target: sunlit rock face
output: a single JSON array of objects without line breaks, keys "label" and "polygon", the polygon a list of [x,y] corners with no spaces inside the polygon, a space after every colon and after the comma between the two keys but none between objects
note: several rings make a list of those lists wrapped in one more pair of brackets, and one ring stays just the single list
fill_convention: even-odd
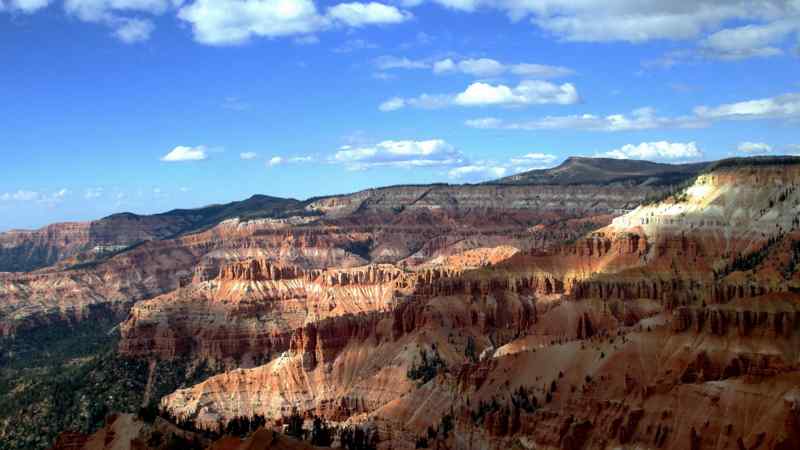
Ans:
[{"label": "sunlit rock face", "polygon": [[[394,284],[386,302],[371,312],[334,314],[297,326],[281,354],[260,366],[231,371],[162,398],[162,406],[179,416],[210,424],[243,414],[259,414],[278,419],[296,408],[344,423],[364,423],[379,428],[386,445],[411,449],[429,426],[438,427],[445,414],[453,417],[455,432],[435,439],[441,448],[500,448],[526,442],[536,448],[654,448],[685,449],[794,448],[800,438],[797,434],[800,331],[800,295],[794,293],[795,279],[793,248],[800,199],[793,187],[800,177],[794,169],[735,167],[712,171],[671,197],[636,209],[570,243],[545,248],[470,250],[407,267],[387,278],[371,277]],[[446,368],[423,384],[408,375],[420,360],[420,349],[431,354],[434,348]]]}]

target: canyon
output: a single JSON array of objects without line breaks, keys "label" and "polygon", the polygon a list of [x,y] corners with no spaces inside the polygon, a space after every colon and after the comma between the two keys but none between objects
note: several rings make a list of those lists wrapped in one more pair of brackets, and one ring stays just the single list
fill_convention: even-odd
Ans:
[{"label": "canyon", "polygon": [[[0,334],[7,343],[51,329],[73,329],[105,316],[113,325],[113,359],[137,366],[137,380],[104,378],[137,386],[138,396],[125,412],[109,408],[103,424],[82,430],[61,429],[52,449],[168,448],[153,435],[190,439],[201,448],[313,448],[311,443],[281,435],[298,415],[309,429],[316,418],[342,430],[365,430],[375,448],[496,449],[800,449],[800,191],[800,158],[763,157],[676,166],[636,161],[570,158],[560,166],[479,185],[396,186],[303,201],[259,196],[240,202],[150,216],[122,214],[86,224],[57,224],[37,231],[0,233]],[[263,418],[266,427],[238,438],[223,431],[240,418]],[[27,412],[0,420],[0,438],[8,441],[15,420],[31,420]],[[150,404],[161,416],[147,421],[132,413]],[[180,367],[181,379],[167,384],[164,367]],[[332,444],[348,448],[342,433]],[[6,352],[2,360],[13,362],[16,354]]]}]

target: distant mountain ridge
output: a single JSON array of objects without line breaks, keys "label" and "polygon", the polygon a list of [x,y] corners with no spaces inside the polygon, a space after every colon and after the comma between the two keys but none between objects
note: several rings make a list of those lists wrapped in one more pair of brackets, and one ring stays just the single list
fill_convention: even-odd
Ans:
[{"label": "distant mountain ridge", "polygon": [[[114,214],[94,221],[52,224],[37,230],[13,230],[0,234],[0,271],[29,271],[49,266],[66,259],[76,257],[78,263],[103,258],[145,241],[166,239],[207,229],[229,219],[238,218],[244,220],[260,218],[280,219],[291,216],[350,217],[358,223],[360,213],[386,210],[400,215],[405,208],[436,207],[463,209],[511,207],[516,210],[543,207],[530,199],[524,200],[526,186],[557,189],[570,186],[583,186],[585,190],[619,188],[644,190],[627,193],[631,202],[642,201],[640,197],[657,198],[674,187],[689,182],[699,174],[720,166],[728,166],[800,163],[800,157],[767,157],[732,158],[719,161],[684,164],[669,164],[638,160],[624,160],[608,158],[570,157],[554,168],[533,170],[480,184],[456,184],[400,185],[368,189],[350,194],[315,197],[304,200],[255,195],[245,200],[190,209],[177,209],[158,214],[142,215],[127,212]],[[608,203],[607,210],[627,209],[637,204],[620,204],[613,207]]]},{"label": "distant mountain ridge", "polygon": [[569,157],[561,164],[553,168],[533,170],[502,178],[488,183],[493,184],[538,185],[542,184],[557,185],[587,184],[594,185],[602,185],[618,183],[627,184],[668,185],[678,184],[696,175],[714,163],[708,162],[681,164],[670,164],[639,160],[628,160],[608,158],[574,157]]}]

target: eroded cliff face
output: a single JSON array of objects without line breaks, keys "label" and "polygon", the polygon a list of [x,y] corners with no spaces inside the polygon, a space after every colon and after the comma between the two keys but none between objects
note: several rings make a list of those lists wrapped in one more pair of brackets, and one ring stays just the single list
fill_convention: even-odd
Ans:
[{"label": "eroded cliff face", "polygon": [[323,415],[337,421],[343,421],[371,413],[403,396],[417,391],[421,383],[408,377],[409,369],[422,363],[421,354],[440,357],[444,367],[458,367],[468,361],[467,342],[471,339],[475,358],[485,349],[528,333],[536,322],[536,308],[532,299],[508,293],[498,298],[487,292],[467,302],[459,297],[409,297],[395,303],[390,310],[333,316],[294,329],[287,350],[264,366],[237,370],[213,377],[200,385],[178,391],[162,400],[162,405],[178,417],[190,418],[207,426],[241,415],[260,414],[274,420],[287,416],[296,407],[305,413]]},{"label": "eroded cliff face", "polygon": [[307,325],[333,317],[390,310],[397,290],[406,288],[408,275],[394,266],[377,265],[348,269],[305,269],[295,266],[279,266],[265,260],[256,259],[224,265],[216,279],[191,284],[175,291],[135,305],[128,320],[122,324],[120,350],[124,355],[170,359],[180,356],[218,361],[228,359],[253,363],[267,361],[288,349],[295,331]]},{"label": "eroded cliff face", "polygon": [[365,424],[377,430],[381,448],[415,448],[418,437],[427,437],[429,448],[454,449],[522,448],[563,449],[615,448],[723,450],[798,448],[800,411],[800,282],[797,267],[800,262],[800,166],[723,166],[698,177],[691,186],[662,200],[636,207],[659,189],[646,186],[408,186],[374,190],[294,204],[293,215],[225,220],[200,231],[146,243],[90,266],[65,270],[63,265],[25,274],[1,274],[0,310],[7,335],[22,325],[40,326],[50,320],[81,315],[87,304],[114,304],[131,311],[122,325],[118,352],[135,359],[209,361],[226,371],[161,398],[160,406],[178,418],[211,428],[239,416],[261,415],[278,422],[293,412],[322,416],[339,425]]},{"label": "eroded cliff face", "polygon": [[[81,319],[87,305],[107,303],[124,305],[165,294],[194,282],[215,279],[221,267],[231,262],[256,258],[307,269],[346,268],[375,263],[396,264],[404,268],[437,263],[454,256],[464,261],[452,263],[466,267],[498,262],[516,251],[547,248],[565,239],[570,239],[610,222],[615,213],[630,207],[657,188],[636,189],[623,187],[572,186],[560,194],[556,186],[483,186],[390,188],[307,202],[304,210],[299,202],[269,199],[269,217],[250,219],[229,218],[201,231],[186,234],[180,231],[207,222],[208,209],[181,211],[154,216],[118,215],[77,227],[81,237],[68,252],[63,244],[44,237],[41,245],[54,245],[60,248],[57,265],[29,273],[0,273],[0,334],[13,334],[20,328],[39,326],[59,320]],[[465,251],[498,248],[492,256],[485,250],[470,255]],[[252,199],[243,203],[256,201],[261,209],[265,200]],[[35,244],[21,237],[21,243]],[[94,247],[106,250],[92,253]]]},{"label": "eroded cliff face", "polygon": [[90,223],[63,223],[48,226],[36,231],[16,230],[0,233],[0,272],[7,271],[27,271],[53,264],[62,259],[76,254],[89,248]]},{"label": "eroded cliff face", "polygon": [[[793,187],[800,177],[796,169],[761,167],[727,169],[701,176],[693,186],[661,202],[639,208],[567,245],[506,251],[500,246],[477,257],[469,251],[437,258],[399,272],[379,309],[356,313],[349,311],[306,322],[292,330],[284,351],[264,365],[229,372],[163,398],[162,406],[175,414],[208,425],[240,415],[259,414],[278,420],[295,408],[342,423],[368,423],[377,428],[386,448],[413,448],[429,427],[438,428],[446,415],[452,417],[455,431],[438,434],[429,445],[437,448],[474,449],[510,447],[575,449],[631,447],[649,449],[786,449],[798,446],[797,420],[800,396],[800,294],[794,293],[799,196]],[[423,354],[436,354],[440,363],[431,379],[412,379]]]},{"label": "eroded cliff face", "polygon": [[189,226],[191,222],[188,217],[163,215],[141,216],[130,214],[118,214],[96,221],[63,223],[50,225],[38,230],[15,230],[0,234],[0,272],[20,272],[29,271],[53,265],[61,261],[70,260],[68,264],[74,264],[86,261],[91,261],[124,249],[135,244],[146,241],[163,239],[174,235]]}]

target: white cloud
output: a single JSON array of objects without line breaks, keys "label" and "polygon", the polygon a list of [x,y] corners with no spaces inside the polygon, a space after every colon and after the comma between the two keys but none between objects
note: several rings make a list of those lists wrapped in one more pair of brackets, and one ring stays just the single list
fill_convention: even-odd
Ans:
[{"label": "white cloud", "polygon": [[661,128],[695,128],[707,126],[707,122],[691,116],[673,117],[666,117],[658,116],[655,110],[649,107],[645,107],[634,110],[629,114],[614,114],[603,116],[589,114],[558,116],[549,116],[528,121],[508,122],[492,117],[473,119],[466,121],[467,126],[480,129],[538,130],[551,130],[564,129],[611,132],[641,130]]},{"label": "white cloud", "polygon": [[352,27],[361,27],[365,25],[382,24],[394,24],[403,22],[411,18],[411,14],[400,10],[396,7],[375,2],[365,3],[351,2],[353,3],[341,3],[332,7],[327,10],[327,16],[336,21],[338,21]]},{"label": "white cloud", "polygon": [[506,64],[491,58],[473,58],[457,60],[449,58],[437,60],[432,63],[424,60],[414,60],[389,56],[384,56],[374,61],[380,70],[403,69],[431,69],[434,74],[441,75],[452,73],[459,73],[476,77],[493,77],[508,73],[524,77],[535,77],[541,79],[564,77],[574,74],[572,70],[565,67],[528,63]]},{"label": "white cloud", "polygon": [[313,33],[325,26],[325,19],[318,14],[316,6],[312,0],[197,0],[178,11],[178,17],[192,25],[195,38],[198,42],[211,45],[227,45],[244,43],[253,37],[266,37],[270,38],[293,35]]},{"label": "white cloud", "polygon": [[34,202],[40,204],[52,207],[64,201],[67,197],[71,195],[71,191],[65,188],[51,193],[27,190],[18,190],[14,192],[0,194],[0,201]]},{"label": "white cloud", "polygon": [[751,154],[767,153],[772,151],[772,147],[766,143],[756,142],[742,142],[738,144],[737,149],[740,152]]},{"label": "white cloud", "polygon": [[65,0],[64,5],[66,11],[84,21],[100,23],[123,19],[119,14],[124,13],[146,13],[155,15],[163,13],[170,9],[173,5],[172,0]]},{"label": "white cloud", "polygon": [[433,64],[432,68],[434,73],[438,74],[455,71],[457,70],[457,65],[452,59],[448,58],[443,60],[437,61]]},{"label": "white cloud", "polygon": [[417,167],[445,166],[459,164],[464,161],[463,155],[451,145],[440,139],[433,139],[424,141],[402,140],[389,140],[380,142],[372,146],[362,147],[343,146],[330,158],[331,162],[343,164],[352,170],[360,170],[377,167],[400,167],[404,168]]},{"label": "white cloud", "polygon": [[569,41],[596,42],[624,41],[638,43],[658,39],[694,39],[705,33],[716,30],[723,24],[729,21],[771,22],[788,16],[796,16],[800,10],[800,5],[796,1],[756,0],[730,1],[724,2],[717,0],[675,0],[669,1],[643,0],[542,0],[538,1],[520,0],[432,0],[446,7],[464,11],[473,11],[480,8],[495,9],[505,12],[513,22],[527,19],[560,39]]},{"label": "white cloud", "polygon": [[532,152],[519,157],[512,158],[510,161],[512,165],[517,166],[524,166],[550,164],[554,162],[557,158],[556,155],[539,152]]},{"label": "white cloud", "polygon": [[424,109],[434,109],[455,106],[471,107],[478,106],[517,106],[549,104],[560,104],[565,105],[579,102],[580,98],[575,87],[569,83],[558,85],[549,82],[537,80],[526,80],[513,87],[500,84],[496,85],[480,82],[472,83],[462,92],[454,95],[450,94],[424,94],[411,98],[394,97],[385,101],[378,106],[380,111],[392,111],[407,107],[412,107]]},{"label": "white cloud", "polygon": [[133,14],[161,15],[175,6],[172,0],[65,0],[64,8],[67,13],[85,22],[102,24],[114,29],[113,35],[124,43],[135,43],[147,40],[155,28],[152,20],[129,16]]},{"label": "white cloud", "polygon": [[643,142],[637,145],[628,144],[613,150],[599,154],[598,156],[608,157],[620,159],[674,160],[691,159],[702,157],[703,153],[697,146],[695,142],[681,143],[676,143],[664,141],[656,142]]},{"label": "white cloud", "polygon": [[502,84],[496,85],[479,82],[471,84],[465,91],[455,96],[454,103],[463,106],[508,105],[553,104],[567,105],[577,103],[580,99],[574,85],[567,83],[560,85],[538,80],[528,80],[520,82],[516,87],[510,87]]},{"label": "white cloud", "polygon": [[310,156],[296,156],[292,157],[278,156],[272,156],[266,163],[268,167],[274,167],[279,165],[288,164],[292,164],[309,163],[315,161],[314,157]]},{"label": "white cloud", "polygon": [[493,59],[487,58],[471,59],[467,59],[456,62],[448,58],[434,63],[433,72],[439,74],[454,71],[458,71],[470,75],[481,77],[497,76],[505,72],[506,68],[503,64]]},{"label": "white cloud", "polygon": [[245,160],[252,160],[256,158],[257,158],[257,153],[253,152],[243,152],[241,153],[240,154],[240,159]]},{"label": "white cloud", "polygon": [[479,106],[518,103],[522,103],[524,98],[520,95],[515,94],[512,89],[504,85],[491,85],[486,83],[479,82],[471,84],[464,92],[457,94],[454,100],[455,103],[464,106]]},{"label": "white cloud", "polygon": [[399,97],[395,97],[382,102],[379,106],[379,110],[384,112],[393,111],[404,108],[406,103],[404,99]]},{"label": "white cloud", "polygon": [[416,97],[407,98],[397,97],[390,98],[379,105],[379,110],[385,112],[394,111],[406,107],[410,107],[422,109],[437,109],[444,108],[453,104],[453,96],[445,94],[428,94],[424,93]]},{"label": "white cloud", "polygon": [[739,120],[776,119],[795,119],[800,118],[800,93],[788,93],[779,96],[721,105],[716,107],[699,106],[694,110],[696,115],[703,118],[718,120]]},{"label": "white cloud", "polygon": [[117,38],[126,43],[133,43],[142,42],[148,40],[155,27],[151,21],[139,19],[125,19],[120,26],[116,29],[114,33]]},{"label": "white cloud", "polygon": [[[186,3],[182,0],[65,0],[65,10],[85,21],[105,24],[113,28],[115,35],[126,42],[138,42],[147,38],[152,30],[152,17],[178,9],[178,18],[191,25],[196,41],[212,45],[230,45],[243,43],[255,37],[275,38],[296,35],[298,42],[307,42],[305,37],[336,26],[357,27],[405,22],[413,16],[395,4],[409,9],[427,1],[440,4],[446,8],[469,12],[484,9],[496,10],[506,14],[512,22],[531,23],[560,40],[590,42],[624,41],[637,43],[660,39],[681,40],[706,38],[700,48],[727,59],[772,55],[784,52],[781,40],[794,31],[786,31],[786,22],[797,24],[800,13],[800,4],[795,0],[674,0],[670,1],[642,0],[401,0],[392,3],[368,2],[349,2],[329,5],[321,12],[313,0],[196,0]],[[51,0],[0,0],[0,9],[32,13],[47,6]],[[476,69],[481,74],[493,71],[482,66]],[[721,29],[730,24],[736,24],[735,28]],[[521,76],[540,76],[527,73]]]},{"label": "white cloud", "polygon": [[512,157],[505,162],[499,163],[495,161],[483,161],[471,162],[452,169],[448,171],[449,178],[470,182],[474,182],[490,180],[500,178],[509,175],[535,169],[541,169],[549,167],[557,160],[557,156],[552,154],[540,152],[533,152],[520,156]]},{"label": "white cloud", "polygon": [[489,180],[504,177],[509,170],[505,167],[492,165],[491,163],[485,164],[477,163],[454,168],[448,171],[449,178],[464,181],[470,181],[472,182]]},{"label": "white cloud", "polygon": [[207,152],[205,146],[190,147],[186,146],[177,146],[167,154],[161,158],[162,161],[169,162],[193,161],[204,160],[207,158]]},{"label": "white cloud", "polygon": [[751,24],[733,28],[724,29],[716,32],[701,41],[700,48],[706,56],[729,60],[735,60],[756,57],[767,57],[780,55],[784,53],[779,46],[783,40],[791,33],[796,32],[800,27],[800,19],[793,20],[781,20],[765,24]]},{"label": "white cloud", "polygon": [[49,5],[50,0],[11,0],[4,3],[5,2],[0,1],[0,12],[4,11],[4,9],[9,9],[13,11],[17,11],[29,14],[37,11]]},{"label": "white cloud", "polygon": [[467,120],[465,124],[470,127],[480,129],[535,130],[551,130],[564,129],[613,132],[665,128],[698,128],[710,126],[714,121],[774,119],[792,121],[800,120],[800,93],[788,93],[779,96],[720,105],[716,107],[699,106],[695,108],[693,115],[671,117],[659,116],[653,108],[648,107],[640,108],[628,114],[613,114],[604,116],[589,114],[558,116],[550,116],[524,121],[506,121],[493,117],[486,117]]},{"label": "white cloud", "polygon": [[379,70],[404,69],[408,70],[423,69],[431,69],[434,74],[441,75],[452,73],[459,73],[476,77],[493,77],[509,73],[513,75],[524,77],[534,77],[540,79],[557,78],[571,75],[575,72],[567,67],[528,63],[506,64],[491,58],[481,58],[456,60],[448,58],[433,61],[425,60],[415,60],[404,57],[383,56],[375,59],[375,64]]},{"label": "white cloud", "polygon": [[320,14],[313,0],[195,0],[194,2],[181,8],[177,14],[180,19],[191,24],[195,38],[199,42],[210,45],[233,45],[245,43],[254,37],[275,38],[296,35],[308,36],[336,25],[352,27],[360,27],[368,25],[391,24],[403,22],[411,17],[410,13],[400,10],[393,6],[375,2],[365,3],[341,3],[328,8],[326,14]]}]

